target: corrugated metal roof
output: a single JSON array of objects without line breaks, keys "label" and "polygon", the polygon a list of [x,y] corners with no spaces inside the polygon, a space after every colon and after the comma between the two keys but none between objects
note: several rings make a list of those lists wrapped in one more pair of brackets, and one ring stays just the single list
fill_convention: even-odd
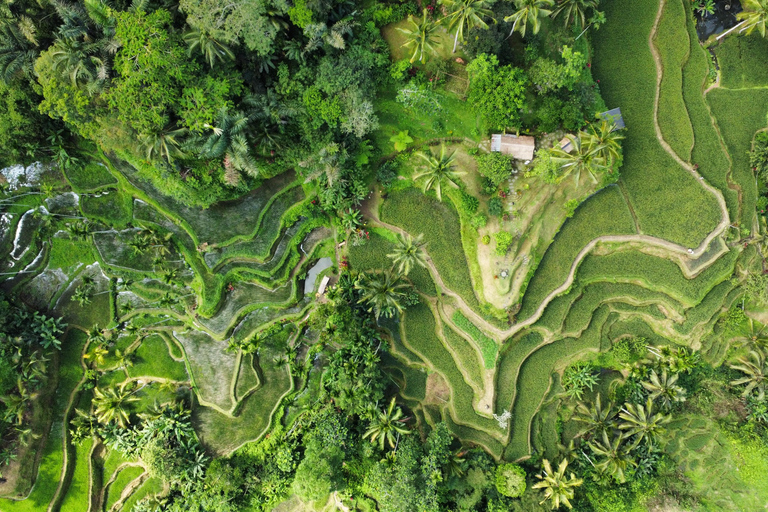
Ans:
[{"label": "corrugated metal roof", "polygon": [[617,107],[608,111],[598,114],[598,118],[599,117],[604,120],[615,123],[617,129],[625,129],[625,124],[621,112],[620,108]]},{"label": "corrugated metal roof", "polygon": [[510,155],[516,159],[523,160],[532,160],[534,155],[535,147],[535,141],[534,137],[528,136],[520,136],[505,134],[493,134],[491,140],[491,151],[500,152],[504,154]]}]

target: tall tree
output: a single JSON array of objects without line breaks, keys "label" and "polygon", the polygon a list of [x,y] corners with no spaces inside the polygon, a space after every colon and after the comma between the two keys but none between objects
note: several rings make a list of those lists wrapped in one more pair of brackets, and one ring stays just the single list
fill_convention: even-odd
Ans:
[{"label": "tall tree", "polygon": [[406,41],[401,47],[412,48],[413,52],[410,61],[412,63],[416,61],[425,62],[427,54],[436,52],[434,45],[437,41],[436,33],[439,23],[429,19],[426,7],[423,11],[422,19],[418,22],[412,15],[409,18],[410,27],[396,29],[406,37]]},{"label": "tall tree", "polygon": [[743,356],[738,359],[736,364],[729,364],[730,367],[743,373],[744,377],[735,380],[730,383],[733,385],[746,385],[744,390],[742,396],[746,397],[756,391],[757,400],[763,400],[766,392],[766,386],[768,386],[768,361],[761,349],[750,350],[748,356]]},{"label": "tall tree", "polygon": [[644,440],[650,444],[654,444],[658,437],[665,433],[664,425],[670,422],[673,417],[669,414],[663,414],[655,410],[655,404],[649,396],[645,405],[641,404],[626,403],[619,413],[619,417],[624,421],[618,426],[627,438],[636,437],[632,446],[636,446]]},{"label": "tall tree", "polygon": [[204,31],[196,27],[191,27],[184,33],[183,38],[188,47],[188,55],[192,56],[195,52],[201,54],[213,69],[217,62],[224,62],[234,60],[235,56],[233,51],[225,43],[221,42],[217,34],[212,34]]},{"label": "tall tree", "polygon": [[566,472],[568,460],[564,458],[554,472],[548,459],[544,459],[542,471],[536,476],[540,481],[533,485],[532,488],[544,490],[544,500],[540,503],[543,504],[549,500],[552,510],[558,509],[561,505],[565,505],[569,509],[573,508],[570,501],[574,496],[574,489],[582,484],[584,480],[576,478],[573,472],[566,478]]},{"label": "tall tree", "polygon": [[442,201],[442,189],[443,185],[450,185],[458,189],[458,184],[456,183],[460,176],[466,174],[464,171],[456,171],[455,167],[456,151],[448,155],[444,144],[440,152],[439,156],[435,156],[431,151],[429,153],[419,152],[418,156],[427,163],[422,167],[422,171],[414,174],[414,180],[424,178],[423,189],[425,193],[434,187],[438,200]]},{"label": "tall tree", "polygon": [[133,392],[128,392],[126,384],[119,386],[111,386],[103,390],[99,388],[94,388],[94,396],[93,401],[94,413],[100,423],[105,424],[114,423],[124,428],[128,425],[130,412],[127,407],[128,403],[138,401],[137,397],[133,396]]},{"label": "tall tree", "polygon": [[554,5],[554,0],[514,0],[516,11],[515,13],[504,18],[504,22],[513,22],[512,28],[510,32],[510,36],[517,30],[524,39],[529,26],[534,35],[539,32],[541,24],[541,19],[550,15],[552,11],[548,9]]},{"label": "tall tree", "polygon": [[620,434],[614,434],[612,439],[608,437],[608,433],[604,431],[600,439],[588,443],[594,454],[603,458],[596,464],[596,468],[613,477],[619,483],[625,483],[627,479],[627,473],[636,463],[630,453],[629,447],[623,443],[624,437]]},{"label": "tall tree", "polygon": [[615,421],[616,411],[611,401],[604,405],[601,400],[601,395],[598,393],[593,404],[589,405],[581,402],[577,405],[573,420],[584,425],[579,432],[579,436],[592,435],[600,436],[604,432],[609,432],[615,427]]},{"label": "tall tree", "polygon": [[649,376],[649,380],[640,383],[650,394],[651,399],[660,401],[662,408],[668,410],[674,403],[685,401],[685,389],[677,384],[678,374],[671,374],[664,368],[660,377],[656,370],[652,370]]},{"label": "tall tree", "polygon": [[440,0],[440,2],[448,11],[449,24],[448,28],[450,32],[455,29],[454,45],[451,53],[455,53],[459,40],[465,41],[465,30],[476,28],[488,29],[488,25],[483,18],[491,18],[493,13],[490,7],[494,2],[487,0]]},{"label": "tall tree", "polygon": [[561,13],[564,17],[564,23],[566,28],[575,23],[580,30],[586,26],[586,14],[589,9],[596,10],[598,5],[598,0],[562,0],[555,9],[552,14],[553,19],[557,18]]},{"label": "tall tree", "polygon": [[582,132],[582,136],[587,136],[590,140],[591,151],[606,163],[610,168],[621,157],[621,141],[625,138],[616,128],[615,123],[603,120],[599,124],[591,123],[586,132]]},{"label": "tall tree", "polygon": [[402,282],[398,275],[389,270],[376,273],[371,272],[361,274],[355,283],[354,287],[362,293],[358,302],[365,303],[368,307],[368,311],[373,311],[377,319],[383,314],[386,317],[391,317],[396,313],[402,313],[403,309],[402,301],[405,294],[403,290],[409,285]]},{"label": "tall tree", "polygon": [[415,264],[426,268],[426,256],[423,250],[425,244],[424,240],[424,235],[420,234],[414,238],[409,233],[403,234],[397,234],[395,245],[392,253],[386,255],[393,260],[393,266],[397,266],[400,273],[407,276]]},{"label": "tall tree", "polygon": [[364,434],[363,438],[370,438],[372,443],[378,442],[380,450],[384,450],[385,442],[392,448],[395,448],[397,436],[410,434],[410,430],[405,426],[406,418],[403,418],[403,413],[400,407],[396,407],[395,398],[393,396],[387,409],[380,411],[378,415],[372,419],[369,427]]},{"label": "tall tree", "polygon": [[560,167],[560,182],[569,175],[573,173],[575,182],[578,184],[580,180],[581,172],[586,171],[594,182],[598,182],[595,176],[595,171],[602,171],[610,168],[605,159],[601,156],[593,142],[592,138],[584,132],[581,132],[575,136],[570,134],[566,136],[570,142],[571,148],[570,152],[566,151],[558,145],[552,151],[552,161]]},{"label": "tall tree", "polygon": [[750,35],[756,28],[761,36],[765,38],[766,32],[766,18],[768,15],[768,0],[744,0],[742,3],[743,11],[737,14],[737,19],[741,21],[744,25],[739,32]]}]

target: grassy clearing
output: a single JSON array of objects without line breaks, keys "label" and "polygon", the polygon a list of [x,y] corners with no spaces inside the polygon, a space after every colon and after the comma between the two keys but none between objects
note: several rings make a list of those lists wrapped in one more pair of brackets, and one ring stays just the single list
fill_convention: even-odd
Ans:
[{"label": "grassy clearing", "polygon": [[708,74],[710,55],[699,45],[693,13],[684,0],[676,0],[686,4],[684,8],[689,41],[689,57],[683,69],[683,97],[693,129],[695,142],[691,156],[691,162],[699,165],[698,171],[711,184],[720,190],[723,194],[732,220],[738,220],[739,205],[737,191],[728,188],[727,175],[730,165],[713,124],[708,107],[702,94],[704,82]]},{"label": "grassy clearing", "polygon": [[[392,260],[385,255],[392,253],[393,242],[384,235],[394,236],[391,232],[383,230],[379,231],[374,229],[370,233],[370,238],[364,246],[349,246],[349,261],[352,269],[360,271],[385,269],[392,267]],[[411,270],[407,277],[420,292],[432,296],[436,295],[436,288],[428,270],[416,264]]]},{"label": "grassy clearing", "polygon": [[472,308],[477,308],[479,304],[471,280],[468,266],[464,257],[458,258],[456,252],[463,247],[460,232],[460,223],[456,211],[446,203],[442,203],[431,197],[423,195],[418,189],[409,189],[390,194],[381,207],[381,217],[383,221],[398,226],[415,236],[423,232],[427,244],[426,249],[446,285],[461,296]]},{"label": "grassy clearing", "polygon": [[654,41],[662,62],[663,71],[659,94],[658,121],[663,136],[678,156],[686,161],[690,160],[692,147],[694,143],[694,134],[682,94],[683,84],[682,69],[688,59],[690,48],[685,23],[685,10],[680,0],[670,0],[665,3]]},{"label": "grassy clearing", "polygon": [[456,417],[461,419],[463,424],[488,432],[498,432],[498,426],[494,420],[477,415],[472,404],[474,394],[472,389],[465,381],[452,356],[440,341],[435,332],[435,320],[431,309],[423,303],[409,308],[404,315],[405,333],[406,343],[445,378],[452,390],[452,406]]},{"label": "grassy clearing", "polygon": [[132,221],[133,213],[133,197],[119,190],[116,190],[96,195],[81,196],[81,208],[84,215],[92,219],[103,222],[108,225],[119,229],[123,229]]},{"label": "grassy clearing", "polygon": [[451,317],[454,324],[470,335],[480,348],[483,358],[484,366],[487,370],[495,367],[496,359],[498,352],[498,347],[495,341],[486,335],[464,316],[460,311],[456,310]]},{"label": "grassy clearing", "polygon": [[261,370],[260,374],[263,378],[263,385],[246,399],[238,409],[234,417],[223,415],[211,408],[201,407],[196,409],[193,416],[199,436],[206,447],[218,453],[229,453],[246,442],[258,439],[267,431],[272,422],[274,413],[284,396],[293,390],[293,380],[287,366],[277,366],[273,362],[282,351],[268,343],[263,343],[259,351],[258,364]]},{"label": "grassy clearing", "polygon": [[751,142],[755,132],[766,126],[766,118],[765,114],[768,109],[768,89],[743,90],[737,91],[721,89],[714,89],[707,96],[707,100],[717,121],[718,126],[733,161],[733,178],[740,186],[742,190],[742,210],[744,217],[741,221],[742,225],[751,227],[757,194],[757,190],[754,175],[749,164],[748,152],[751,147]]},{"label": "grassy clearing", "polygon": [[547,295],[564,283],[572,265],[580,251],[594,238],[610,234],[635,234],[634,224],[628,207],[617,186],[612,186],[599,192],[581,204],[574,216],[565,223],[545,254],[525,293],[518,317],[522,319],[532,315]]},{"label": "grassy clearing", "polygon": [[136,349],[135,354],[136,360],[133,366],[127,369],[131,377],[148,376],[162,378],[177,381],[185,381],[189,380],[184,363],[172,359],[169,354],[166,342],[162,337],[156,334],[152,334],[143,340],[140,346]]},{"label": "grassy clearing", "polygon": [[516,393],[516,382],[519,369],[523,361],[528,355],[533,350],[541,344],[543,340],[542,336],[538,332],[530,331],[519,338],[507,342],[501,354],[499,362],[496,380],[496,400],[495,409],[498,414],[506,410],[510,410]]},{"label": "grassy clearing", "polygon": [[90,497],[89,492],[89,485],[90,481],[89,468],[90,451],[93,445],[94,439],[90,438],[85,440],[75,448],[75,460],[69,462],[75,464],[72,478],[61,506],[61,512],[81,512],[88,509]]},{"label": "grassy clearing", "polygon": [[691,307],[701,302],[713,287],[730,276],[738,255],[738,251],[732,251],[719,259],[695,279],[686,279],[676,264],[668,260],[652,256],[633,250],[624,250],[601,256],[590,255],[586,257],[579,271],[579,281],[586,284],[600,281],[613,282],[636,283],[667,294],[686,306]]},{"label": "grassy clearing", "polygon": [[76,240],[53,237],[49,254],[48,268],[60,268],[66,272],[80,264],[83,261],[94,261],[93,250],[93,246],[88,240]]},{"label": "grassy clearing", "polygon": [[736,89],[768,86],[768,69],[765,64],[768,59],[768,40],[762,38],[757,31],[748,36],[725,37],[715,49],[721,72],[721,87]]},{"label": "grassy clearing", "polygon": [[[228,351],[226,342],[216,341],[203,331],[191,331],[183,333],[174,333],[184,348],[195,389],[201,401],[212,403],[225,410],[229,410],[233,405],[230,390],[230,386],[236,370],[236,355]],[[167,349],[163,343],[162,349],[167,353]]]},{"label": "grassy clearing", "polygon": [[458,366],[463,370],[465,375],[476,389],[483,389],[483,367],[475,347],[463,337],[457,333],[449,325],[443,324],[443,333],[446,342],[457,356],[456,361]]},{"label": "grassy clearing", "polygon": [[134,491],[128,499],[124,502],[121,512],[129,512],[133,510],[135,504],[143,498],[157,494],[163,491],[163,484],[162,480],[156,477],[151,477],[146,480],[139,488]]},{"label": "grassy clearing", "polygon": [[[115,480],[107,489],[105,496],[105,510],[110,511],[115,502],[119,499],[124,488],[132,481],[140,476],[144,473],[144,468],[137,466],[129,466],[122,469]],[[105,472],[105,477],[110,478],[106,474]]]},{"label": "grassy clearing", "polygon": [[75,192],[82,193],[94,191],[117,184],[117,180],[109,171],[107,167],[100,163],[96,162],[90,162],[84,166],[71,166],[64,171],[65,177]]},{"label": "grassy clearing", "polygon": [[624,159],[621,175],[638,219],[641,231],[645,234],[662,238],[690,247],[696,247],[716,226],[720,219],[720,212],[715,198],[701,187],[692,175],[680,167],[663,149],[658,143],[652,121],[655,95],[656,70],[648,44],[648,38],[658,7],[657,0],[639,0],[632,2],[609,0],[604,5],[607,22],[594,36],[595,55],[592,68],[596,78],[600,80],[602,95],[609,107],[620,107],[627,127],[623,143]]},{"label": "grassy clearing", "polygon": [[601,308],[595,314],[589,328],[578,338],[567,338],[556,341],[537,350],[521,364],[517,381],[517,387],[526,392],[516,394],[512,412],[512,417],[510,441],[505,453],[505,459],[513,460],[530,453],[529,434],[531,421],[547,391],[550,387],[550,379],[553,372],[558,365],[564,365],[569,358],[585,350],[590,349],[598,350],[600,346],[601,331],[609,313],[608,308]]}]

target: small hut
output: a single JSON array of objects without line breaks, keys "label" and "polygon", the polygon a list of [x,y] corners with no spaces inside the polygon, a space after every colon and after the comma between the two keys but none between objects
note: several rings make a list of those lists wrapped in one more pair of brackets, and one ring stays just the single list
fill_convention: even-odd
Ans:
[{"label": "small hut", "polygon": [[493,134],[491,140],[491,151],[498,152],[511,156],[516,159],[528,161],[533,160],[535,148],[535,141],[534,137],[528,136],[520,136],[508,134]]},{"label": "small hut", "polygon": [[624,123],[620,108],[617,107],[608,111],[598,114],[599,118],[609,122],[613,122],[615,125],[615,129],[625,129],[625,123]]}]

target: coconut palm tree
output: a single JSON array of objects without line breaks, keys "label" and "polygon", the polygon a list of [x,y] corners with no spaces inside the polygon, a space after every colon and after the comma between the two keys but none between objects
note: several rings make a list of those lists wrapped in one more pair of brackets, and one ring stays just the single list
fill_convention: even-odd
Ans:
[{"label": "coconut palm tree", "polygon": [[599,124],[591,123],[588,128],[587,132],[582,132],[582,137],[588,137],[591,150],[596,156],[604,161],[610,169],[620,156],[621,149],[621,145],[620,141],[625,137],[618,131],[614,122],[610,122],[603,120]]},{"label": "coconut palm tree", "polygon": [[607,432],[603,431],[601,439],[593,442],[591,440],[588,445],[596,455],[603,458],[595,466],[598,470],[602,471],[611,476],[619,483],[626,483],[627,471],[636,465],[636,463],[630,454],[630,447],[622,444],[624,437],[620,434],[615,434],[611,440]]},{"label": "coconut palm tree", "polygon": [[198,53],[202,55],[213,69],[217,61],[224,62],[234,60],[235,56],[231,49],[225,44],[221,42],[212,34],[201,30],[195,27],[192,27],[183,33],[183,38],[188,47],[188,55],[190,56],[194,53]]},{"label": "coconut palm tree", "polygon": [[561,0],[552,14],[553,19],[557,18],[562,13],[564,17],[564,23],[566,28],[575,23],[580,30],[586,25],[586,14],[588,9],[596,10],[598,4],[598,0]]},{"label": "coconut palm tree", "polygon": [[517,30],[524,39],[528,27],[530,26],[531,30],[534,35],[538,33],[541,25],[541,19],[550,15],[552,11],[548,9],[554,5],[554,0],[515,0],[516,13],[504,18],[504,22],[514,22],[510,32],[510,36]]},{"label": "coconut palm tree", "polygon": [[403,413],[400,407],[396,407],[395,401],[395,397],[393,397],[387,409],[379,412],[378,414],[371,422],[363,437],[370,438],[372,443],[378,442],[380,449],[383,450],[386,441],[391,448],[395,448],[397,436],[400,434],[406,435],[411,433],[409,429],[404,425],[408,418],[403,418]]},{"label": "coconut palm tree", "polygon": [[652,400],[659,399],[663,409],[667,410],[671,408],[674,403],[685,401],[685,389],[677,385],[678,374],[669,374],[665,368],[660,377],[655,370],[652,370],[649,376],[649,380],[640,383],[650,394]]},{"label": "coconut palm tree", "polygon": [[311,23],[304,28],[304,33],[310,39],[305,47],[305,52],[311,52],[316,49],[321,48],[324,44],[338,50],[342,50],[346,49],[346,43],[343,36],[352,34],[352,30],[356,24],[350,16],[337,21],[330,26],[323,22]]},{"label": "coconut palm tree", "polygon": [[483,18],[491,18],[494,12],[489,8],[494,2],[486,0],[440,0],[440,4],[444,6],[448,12],[449,25],[448,28],[449,31],[456,29],[452,53],[455,53],[459,40],[465,41],[464,31],[476,28],[488,29],[488,25]]},{"label": "coconut palm tree", "polygon": [[537,489],[543,489],[545,498],[540,504],[549,501],[552,510],[559,509],[561,505],[565,505],[569,509],[573,508],[570,502],[574,496],[574,489],[582,484],[583,480],[576,477],[572,471],[566,479],[565,473],[568,465],[568,459],[563,459],[559,464],[556,471],[553,470],[549,461],[544,458],[542,471],[536,476],[540,481],[533,485],[532,488]]},{"label": "coconut palm tree", "polygon": [[134,352],[123,351],[119,349],[115,349],[116,368],[128,368],[134,366],[135,356]]},{"label": "coconut palm tree", "polygon": [[109,77],[109,64],[99,53],[101,45],[97,43],[68,38],[63,38],[57,40],[48,52],[50,56],[53,70],[62,76],[68,77],[73,87],[83,88],[92,82],[105,82]]},{"label": "coconut palm tree", "polygon": [[383,314],[385,317],[390,318],[396,313],[402,313],[403,309],[402,304],[402,300],[405,294],[403,289],[409,286],[405,283],[401,282],[400,277],[390,270],[386,270],[378,273],[364,273],[359,276],[355,283],[354,287],[362,293],[359,302],[364,303],[369,306],[368,311],[373,311],[377,319]]},{"label": "coconut palm tree", "polygon": [[132,402],[138,401],[138,397],[132,396],[134,392],[127,392],[127,382],[118,387],[111,386],[102,391],[100,388],[94,388],[94,394],[93,403],[95,416],[101,424],[106,424],[115,423],[121,427],[125,428],[128,424],[130,414],[126,406]]},{"label": "coconut palm tree", "polygon": [[764,352],[759,349],[751,350],[747,356],[743,356],[738,359],[736,364],[729,364],[730,367],[740,371],[746,375],[742,378],[732,381],[730,385],[747,385],[742,393],[742,397],[748,397],[753,391],[757,391],[757,400],[763,400],[765,396],[766,388],[768,384],[768,363]]},{"label": "coconut palm tree", "polygon": [[572,150],[568,153],[559,145],[552,149],[552,161],[560,167],[561,176],[560,181],[570,174],[574,175],[575,182],[579,183],[581,172],[586,171],[590,176],[594,182],[598,182],[595,176],[595,171],[602,170],[606,170],[610,168],[606,161],[597,151],[599,148],[594,145],[592,137],[583,132],[575,136],[569,134],[565,137],[569,139]]},{"label": "coconut palm tree", "polygon": [[425,62],[427,54],[436,52],[434,45],[437,41],[436,32],[440,22],[435,22],[429,19],[425,7],[421,21],[418,21],[411,15],[408,20],[411,26],[407,28],[397,28],[408,40],[401,46],[414,49],[410,61],[412,63],[416,61]]},{"label": "coconut palm tree", "polygon": [[83,359],[90,360],[97,366],[103,366],[105,362],[105,358],[108,354],[108,350],[102,346],[99,345],[94,348],[93,352],[90,352],[83,354]]},{"label": "coconut palm tree", "polygon": [[392,253],[386,255],[393,260],[393,267],[397,265],[399,274],[407,275],[415,264],[426,268],[426,256],[423,250],[425,243],[423,241],[424,235],[420,234],[415,238],[408,233],[404,234],[398,234],[396,238],[396,242]]},{"label": "coconut palm tree", "polygon": [[577,405],[573,420],[585,425],[579,432],[579,436],[584,436],[601,435],[602,433],[611,431],[615,425],[615,421],[616,411],[612,402],[609,401],[605,406],[602,404],[600,394],[598,393],[593,404],[589,406],[582,401]]},{"label": "coconut palm tree", "polygon": [[645,405],[639,404],[626,403],[619,413],[619,417],[624,421],[619,425],[619,429],[625,432],[625,437],[629,438],[636,436],[632,447],[637,446],[641,441],[645,440],[650,444],[654,444],[657,438],[665,432],[664,425],[670,422],[673,417],[669,414],[663,414],[654,410],[655,406],[653,400],[649,397]]},{"label": "coconut palm tree", "polygon": [[40,54],[40,49],[37,45],[30,41],[22,34],[17,25],[10,23],[4,24],[0,28],[0,75],[7,84],[16,79],[34,77],[34,66],[36,61]]},{"label": "coconut palm tree", "polygon": [[448,184],[458,189],[457,179],[461,175],[467,174],[463,171],[456,171],[454,162],[456,153],[447,154],[445,145],[443,145],[439,156],[435,156],[431,151],[429,153],[419,152],[417,155],[427,163],[421,167],[423,171],[414,175],[414,180],[425,178],[423,189],[425,193],[434,187],[438,200],[442,201],[442,185]]},{"label": "coconut palm tree", "polygon": [[766,32],[766,18],[768,14],[768,0],[744,0],[742,3],[743,11],[737,14],[737,19],[741,21],[745,25],[738,31],[741,33],[751,34],[756,28],[761,36],[765,38]]},{"label": "coconut palm tree", "polygon": [[182,150],[182,139],[187,133],[186,128],[178,128],[169,123],[166,127],[153,133],[142,134],[139,138],[139,143],[144,150],[144,154],[147,161],[151,161],[156,158],[164,159],[171,165],[175,158],[181,158],[186,155]]}]

